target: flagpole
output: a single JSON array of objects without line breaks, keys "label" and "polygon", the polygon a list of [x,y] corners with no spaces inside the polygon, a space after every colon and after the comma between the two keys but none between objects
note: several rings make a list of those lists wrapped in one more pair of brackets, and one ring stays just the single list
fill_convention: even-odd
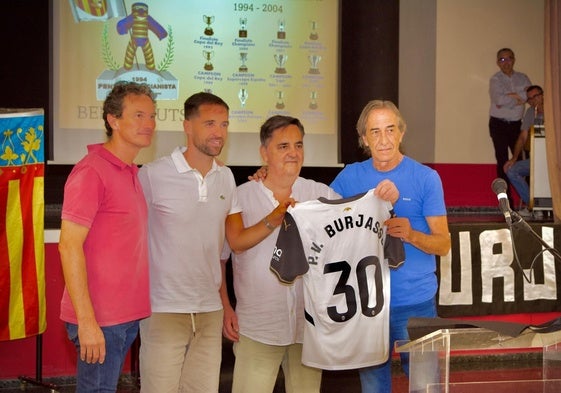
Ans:
[{"label": "flagpole", "polygon": [[38,334],[36,337],[36,375],[35,379],[25,376],[19,376],[18,378],[20,381],[22,390],[25,390],[25,386],[29,383],[35,386],[39,386],[44,387],[50,389],[50,393],[54,393],[58,392],[58,386],[44,381],[42,379],[42,334]]}]

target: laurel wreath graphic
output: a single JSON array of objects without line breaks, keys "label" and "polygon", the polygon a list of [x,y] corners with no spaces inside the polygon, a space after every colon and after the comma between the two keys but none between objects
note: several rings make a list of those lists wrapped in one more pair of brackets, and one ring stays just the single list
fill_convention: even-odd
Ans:
[{"label": "laurel wreath graphic", "polygon": [[102,57],[105,64],[108,69],[115,71],[119,69],[120,65],[116,61],[111,52],[111,49],[109,44],[108,33],[108,23],[106,22],[103,29],[102,36]]},{"label": "laurel wreath graphic", "polygon": [[165,55],[160,63],[157,68],[160,72],[168,70],[173,61],[174,57],[174,43],[172,27],[168,24],[168,38]]}]

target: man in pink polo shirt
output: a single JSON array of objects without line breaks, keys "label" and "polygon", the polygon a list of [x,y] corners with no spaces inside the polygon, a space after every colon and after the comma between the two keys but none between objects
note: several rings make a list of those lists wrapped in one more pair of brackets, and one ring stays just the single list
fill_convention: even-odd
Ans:
[{"label": "man in pink polo shirt", "polygon": [[65,321],[69,338],[75,345],[78,353],[76,392],[115,392],[125,357],[138,332],[139,320],[147,317],[151,314],[149,294],[147,228],[147,209],[141,185],[137,178],[138,167],[132,162],[141,149],[150,145],[155,128],[155,102],[153,93],[148,86],[131,82],[118,82],[104,101],[103,114],[108,139],[105,143],[88,146],[88,153],[73,169],[65,185],[59,248],[66,287],[61,302],[61,319]]}]

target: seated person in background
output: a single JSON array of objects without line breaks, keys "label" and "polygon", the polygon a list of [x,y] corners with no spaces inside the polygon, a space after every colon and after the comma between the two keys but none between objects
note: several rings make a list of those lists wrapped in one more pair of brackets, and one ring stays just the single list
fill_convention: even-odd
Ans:
[{"label": "seated person in background", "polygon": [[533,85],[528,88],[526,93],[528,102],[530,106],[525,113],[521,127],[521,131],[516,142],[512,158],[505,163],[503,168],[511,183],[519,195],[525,207],[518,212],[522,217],[530,217],[539,215],[542,212],[534,212],[534,214],[528,209],[529,201],[529,187],[525,177],[530,175],[530,159],[518,160],[521,153],[528,138],[529,130],[532,125],[543,125],[544,118],[543,103],[543,89],[537,85]]}]

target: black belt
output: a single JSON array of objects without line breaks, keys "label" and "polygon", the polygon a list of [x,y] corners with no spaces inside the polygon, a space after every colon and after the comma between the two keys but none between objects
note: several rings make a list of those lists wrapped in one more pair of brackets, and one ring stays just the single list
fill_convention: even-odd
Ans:
[{"label": "black belt", "polygon": [[512,124],[521,122],[521,120],[508,120],[500,118],[498,118],[491,116],[491,120],[492,118],[493,120],[508,124]]}]

